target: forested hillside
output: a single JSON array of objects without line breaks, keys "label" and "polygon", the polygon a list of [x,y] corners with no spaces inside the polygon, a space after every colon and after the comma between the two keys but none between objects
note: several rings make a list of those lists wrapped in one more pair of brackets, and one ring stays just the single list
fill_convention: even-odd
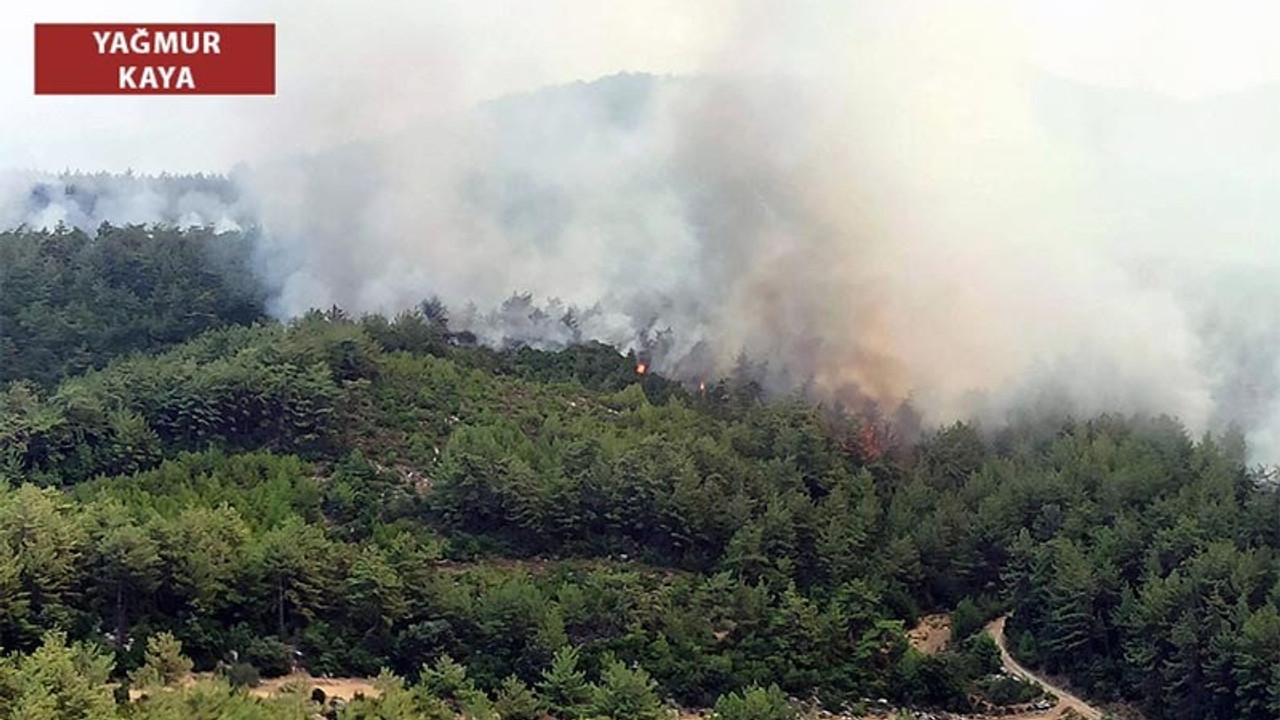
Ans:
[{"label": "forested hillside", "polygon": [[0,383],[24,378],[48,387],[64,377],[104,365],[110,358],[136,351],[155,350],[214,327],[252,322],[261,317],[264,297],[249,268],[249,241],[245,236],[206,229],[179,231],[170,228],[133,226],[121,228],[103,224],[94,236],[75,229],[0,232]]},{"label": "forested hillside", "polygon": [[[0,236],[0,415],[0,677],[0,718],[305,718],[321,709],[305,694],[260,701],[231,688],[302,665],[313,673],[382,676],[383,694],[330,712],[357,718],[658,718],[666,700],[740,720],[790,717],[786,696],[856,709],[871,699],[959,710],[1021,694],[997,687],[998,650],[980,631],[984,620],[1006,613],[1016,656],[1068,679],[1092,698],[1129,701],[1166,720],[1273,720],[1280,715],[1280,502],[1273,477],[1247,467],[1244,443],[1234,432],[1193,438],[1173,418],[1045,418],[988,429],[962,423],[926,432],[919,442],[869,442],[868,419],[789,397],[764,398],[748,377],[730,377],[695,390],[636,369],[636,358],[598,344],[555,352],[482,348],[450,330],[446,310],[434,303],[390,319],[317,311],[286,325],[265,320],[238,235],[106,227],[99,234],[15,232]],[[926,656],[909,647],[903,631],[924,611],[953,611],[956,635],[950,652]],[[191,665],[224,678],[175,690]],[[129,704],[126,685],[150,697]]]}]

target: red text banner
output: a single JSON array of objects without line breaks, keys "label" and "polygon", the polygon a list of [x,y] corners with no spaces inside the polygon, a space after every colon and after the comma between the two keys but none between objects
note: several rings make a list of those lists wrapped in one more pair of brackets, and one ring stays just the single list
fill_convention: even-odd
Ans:
[{"label": "red text banner", "polygon": [[240,24],[36,24],[35,29],[35,94],[177,94],[216,95],[239,94],[268,95],[275,93],[275,24],[248,23]]}]

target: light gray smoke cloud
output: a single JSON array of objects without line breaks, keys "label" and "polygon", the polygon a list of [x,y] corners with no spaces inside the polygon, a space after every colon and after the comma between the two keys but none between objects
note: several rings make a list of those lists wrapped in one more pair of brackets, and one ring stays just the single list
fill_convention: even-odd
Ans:
[{"label": "light gray smoke cloud", "polygon": [[[351,311],[393,312],[438,294],[483,341],[556,347],[583,337],[650,351],[657,369],[692,380],[728,373],[741,353],[768,364],[767,382],[780,389],[805,384],[826,397],[873,400],[888,408],[908,398],[930,423],[973,416],[998,424],[1011,410],[1042,401],[1079,415],[1108,411],[1176,414],[1196,432],[1241,422],[1260,458],[1280,458],[1280,294],[1269,281],[1280,264],[1277,202],[1280,92],[1269,87],[1195,100],[1092,87],[1048,76],[1028,62],[1021,31],[995,3],[739,3],[681,76],[620,75],[459,106],[464,73],[443,76],[441,110],[328,150],[259,160],[235,176],[240,205],[263,227],[258,264],[282,318],[335,303]],[[404,97],[384,92],[370,107],[316,83],[296,124],[305,128],[357,112],[404,117],[396,108],[430,106],[430,89]],[[448,45],[387,44],[402,67],[471,68],[464,51],[447,63]],[[155,207],[142,190],[122,207]]]},{"label": "light gray smoke cloud", "polygon": [[170,176],[72,172],[56,173],[11,170],[0,172],[0,227],[56,228],[59,224],[91,232],[105,222],[117,225],[134,224],[161,224],[180,227],[211,226],[220,232],[242,230],[254,222],[252,210],[240,200],[234,184],[226,178],[200,175]]}]

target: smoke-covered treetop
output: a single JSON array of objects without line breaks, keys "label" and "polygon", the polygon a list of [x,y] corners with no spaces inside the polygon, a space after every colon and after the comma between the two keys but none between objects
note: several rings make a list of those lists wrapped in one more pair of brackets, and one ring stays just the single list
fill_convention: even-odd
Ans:
[{"label": "smoke-covered treetop", "polygon": [[247,228],[252,224],[252,215],[241,204],[240,191],[229,177],[217,174],[155,175],[73,171],[58,173],[8,171],[0,174],[0,227],[11,229],[21,226],[37,229],[51,229],[61,225],[91,231],[101,224],[159,224],[178,227],[210,226],[219,231]]}]

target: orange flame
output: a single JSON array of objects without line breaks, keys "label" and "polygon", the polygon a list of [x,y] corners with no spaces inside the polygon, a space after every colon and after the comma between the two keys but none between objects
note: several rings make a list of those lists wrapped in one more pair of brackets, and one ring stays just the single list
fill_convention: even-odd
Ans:
[{"label": "orange flame", "polygon": [[641,362],[636,365],[636,373],[642,375],[646,373],[648,369],[646,363]]},{"label": "orange flame", "polygon": [[881,428],[869,421],[864,421],[859,429],[858,436],[860,449],[864,457],[871,462],[880,458],[884,451],[884,439]]}]

